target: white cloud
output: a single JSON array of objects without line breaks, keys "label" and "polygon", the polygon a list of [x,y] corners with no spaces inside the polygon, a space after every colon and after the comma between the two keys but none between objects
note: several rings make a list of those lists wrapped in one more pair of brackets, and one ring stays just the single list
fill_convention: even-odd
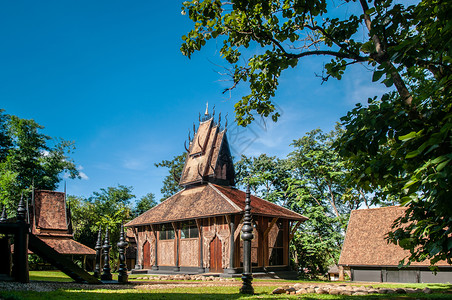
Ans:
[{"label": "white cloud", "polygon": [[379,82],[372,82],[372,76],[373,72],[361,69],[351,76],[347,77],[345,88],[345,96],[347,103],[352,104],[359,103],[366,104],[368,98],[372,98],[375,96],[379,97],[383,94],[391,90],[393,88],[388,88],[383,84]]},{"label": "white cloud", "polygon": [[80,166],[77,166],[77,170],[79,171],[79,175],[82,180],[89,180],[89,178],[84,171],[83,173],[82,170],[84,170],[84,167],[82,165],[78,165]]},{"label": "white cloud", "polygon": [[148,167],[147,166],[146,160],[141,159],[137,158],[125,158],[123,162],[123,167],[130,170],[144,170]]},{"label": "white cloud", "polygon": [[79,171],[79,176],[80,176],[82,180],[89,180],[89,178],[86,174],[86,173]]}]

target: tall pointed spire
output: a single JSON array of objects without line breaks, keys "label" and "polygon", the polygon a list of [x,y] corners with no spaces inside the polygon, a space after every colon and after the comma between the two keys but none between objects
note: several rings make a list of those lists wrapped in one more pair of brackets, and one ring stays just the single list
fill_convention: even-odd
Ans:
[{"label": "tall pointed spire", "polygon": [[22,193],[20,200],[17,211],[17,215],[16,217],[18,222],[25,222],[26,216],[26,208],[25,204],[23,200],[23,195]]},{"label": "tall pointed spire", "polygon": [[208,116],[209,115],[208,110],[208,102],[206,102],[206,107],[205,116]]}]

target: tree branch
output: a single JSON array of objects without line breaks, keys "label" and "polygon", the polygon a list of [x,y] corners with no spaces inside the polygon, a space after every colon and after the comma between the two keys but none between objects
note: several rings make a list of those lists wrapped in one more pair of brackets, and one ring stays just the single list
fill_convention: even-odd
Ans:
[{"label": "tree branch", "polygon": [[[413,99],[411,94],[405,84],[403,80],[397,70],[392,63],[387,57],[385,49],[383,44],[377,35],[373,33],[372,38],[375,45],[376,50],[376,54],[372,58],[379,63],[385,66],[389,72],[392,78],[397,90],[399,94],[402,98],[405,104],[413,110],[412,101]],[[365,23],[369,33],[372,32],[372,23],[369,15],[366,13],[369,9],[368,5],[366,0],[359,0],[363,10],[363,14]]]}]

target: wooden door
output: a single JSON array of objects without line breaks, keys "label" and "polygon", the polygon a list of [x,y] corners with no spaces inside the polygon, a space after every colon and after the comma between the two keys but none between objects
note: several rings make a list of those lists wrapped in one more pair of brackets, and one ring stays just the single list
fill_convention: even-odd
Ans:
[{"label": "wooden door", "polygon": [[221,273],[223,272],[222,263],[222,244],[218,236],[214,236],[216,237],[211,241],[210,246],[210,272],[215,273]]},{"label": "wooden door", "polygon": [[149,268],[151,267],[150,258],[150,243],[147,241],[146,241],[143,246],[143,268]]}]

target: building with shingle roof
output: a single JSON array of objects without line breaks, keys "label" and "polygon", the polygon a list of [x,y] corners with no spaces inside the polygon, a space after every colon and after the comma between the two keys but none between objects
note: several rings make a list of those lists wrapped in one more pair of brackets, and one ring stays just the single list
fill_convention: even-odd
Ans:
[{"label": "building with shingle roof", "polygon": [[72,230],[70,212],[66,206],[65,193],[61,192],[42,190],[34,190],[31,205],[29,209],[30,232],[61,254],[89,256],[94,257],[96,251],[74,240]]},{"label": "building with shingle roof", "polygon": [[[179,183],[184,189],[126,224],[134,232],[137,248],[136,266],[132,273],[166,273],[170,272],[193,273],[221,273],[226,275],[240,272],[243,264],[243,251],[240,236],[245,204],[245,193],[235,188],[235,172],[226,132],[206,110],[193,138],[186,149],[187,153],[186,159]],[[289,266],[289,242],[294,231],[307,218],[297,213],[257,197],[251,196],[251,212],[253,216],[254,236],[252,243],[252,265],[255,270],[287,270]]]},{"label": "building with shingle roof", "polygon": [[402,269],[398,268],[399,262],[410,255],[409,251],[404,249],[397,245],[388,242],[385,238],[388,232],[392,231],[392,224],[398,218],[405,215],[406,207],[395,206],[356,210],[351,213],[342,250],[339,261],[339,266],[343,268],[346,272],[350,274],[351,280],[358,281],[387,282],[452,282],[452,266],[445,261],[441,261],[436,264],[440,271],[435,275],[429,269],[430,261],[418,262],[412,262],[410,266]]}]

